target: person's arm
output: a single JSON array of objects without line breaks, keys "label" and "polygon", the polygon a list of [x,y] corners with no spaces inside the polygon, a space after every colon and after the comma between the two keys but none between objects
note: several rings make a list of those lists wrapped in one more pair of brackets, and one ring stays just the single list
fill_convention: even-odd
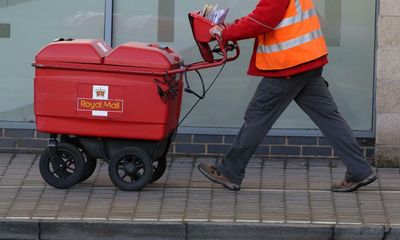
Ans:
[{"label": "person's arm", "polygon": [[231,24],[226,27],[222,32],[222,38],[226,41],[236,41],[244,39],[255,38],[262,34],[272,30],[281,22],[284,17],[290,2],[290,0],[260,0],[255,9],[247,16],[237,20]]}]

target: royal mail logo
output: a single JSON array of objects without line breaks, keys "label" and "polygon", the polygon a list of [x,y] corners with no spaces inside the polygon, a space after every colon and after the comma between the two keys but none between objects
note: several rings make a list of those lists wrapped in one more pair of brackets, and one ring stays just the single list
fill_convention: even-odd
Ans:
[{"label": "royal mail logo", "polygon": [[105,93],[106,93],[105,89],[104,89],[98,88],[100,89],[96,89],[96,97],[105,97]]},{"label": "royal mail logo", "polygon": [[92,98],[77,98],[77,111],[91,111],[93,116],[107,117],[109,112],[118,112],[120,113],[124,111],[123,100],[115,99],[109,99],[109,86],[105,86],[93,85],[92,88]]},{"label": "royal mail logo", "polygon": [[117,112],[123,112],[123,100],[102,100],[88,99],[80,98],[82,99],[78,99],[78,110],[83,111],[98,111]]}]

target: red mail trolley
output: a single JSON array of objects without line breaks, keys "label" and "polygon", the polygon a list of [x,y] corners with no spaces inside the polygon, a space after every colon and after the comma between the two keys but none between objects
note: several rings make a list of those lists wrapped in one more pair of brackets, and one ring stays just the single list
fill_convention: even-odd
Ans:
[{"label": "red mail trolley", "polygon": [[[41,175],[48,184],[57,188],[69,188],[91,176],[96,167],[97,159],[102,159],[109,163],[109,176],[113,183],[122,190],[139,190],[160,178],[166,169],[166,156],[170,145],[178,126],[183,92],[183,77],[186,72],[223,65],[226,61],[234,61],[239,55],[239,46],[235,43],[228,45],[217,36],[213,38],[209,37],[208,31],[214,24],[196,13],[190,13],[189,17],[194,37],[200,48],[204,61],[186,65],[180,55],[170,48],[155,44],[131,42],[119,46],[113,49],[101,40],[87,40],[59,39],[45,46],[37,55],[33,64],[35,68],[34,91],[34,108],[37,130],[50,134],[48,147],[42,153],[39,166]],[[211,50],[208,43],[217,40],[218,49]],[[221,52],[222,58],[214,59],[213,52]],[[228,49],[237,53],[232,57],[228,57]]]}]

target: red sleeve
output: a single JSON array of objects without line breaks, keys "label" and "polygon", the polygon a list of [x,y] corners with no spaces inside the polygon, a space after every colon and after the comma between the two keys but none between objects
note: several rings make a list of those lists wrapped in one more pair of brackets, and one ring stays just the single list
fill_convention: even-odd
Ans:
[{"label": "red sleeve", "polygon": [[290,0],[260,0],[255,9],[247,16],[237,20],[226,28],[222,33],[222,38],[226,41],[235,41],[245,39],[253,38],[257,37],[262,34],[272,30],[281,22],[284,17],[290,2]]}]

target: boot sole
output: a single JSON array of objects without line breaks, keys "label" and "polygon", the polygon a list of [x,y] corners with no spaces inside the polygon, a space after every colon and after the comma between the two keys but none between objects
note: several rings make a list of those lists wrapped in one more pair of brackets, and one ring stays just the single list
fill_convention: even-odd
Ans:
[{"label": "boot sole", "polygon": [[198,168],[201,173],[211,181],[215,183],[223,185],[226,188],[233,191],[237,191],[240,190],[240,186],[239,186],[235,184],[229,184],[218,180],[209,175],[206,171],[201,168],[199,164]]},{"label": "boot sole", "polygon": [[353,185],[347,188],[333,189],[330,190],[333,192],[351,192],[355,191],[361,187],[368,185],[372,183],[376,180],[377,180],[377,176],[374,174],[372,174],[361,181],[353,184]]}]

